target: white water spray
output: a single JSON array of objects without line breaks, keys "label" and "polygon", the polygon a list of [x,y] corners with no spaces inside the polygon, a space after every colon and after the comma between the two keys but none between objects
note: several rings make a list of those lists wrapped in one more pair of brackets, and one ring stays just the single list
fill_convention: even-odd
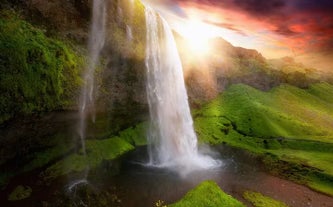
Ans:
[{"label": "white water spray", "polygon": [[80,120],[79,125],[79,135],[81,140],[82,150],[83,153],[86,157],[85,137],[86,139],[86,128],[87,116],[91,115],[93,122],[95,119],[94,92],[94,75],[96,67],[99,61],[100,54],[105,42],[105,34],[106,12],[106,5],[105,0],[93,0],[93,10],[91,27],[90,32],[88,45],[89,55],[89,62],[83,77],[84,81],[84,85],[82,89],[81,94],[79,106],[80,111],[79,116]]},{"label": "white water spray", "polygon": [[193,123],[189,107],[187,94],[184,82],[182,66],[174,38],[172,32],[167,23],[162,17],[158,18],[158,14],[146,6],[145,16],[146,14],[147,38],[146,57],[145,61],[147,70],[147,93],[151,120],[151,124],[148,136],[150,164],[155,166],[168,167],[184,172],[202,168],[205,169],[219,166],[220,162],[213,159],[207,156],[201,155],[198,151],[197,138],[193,128]]}]

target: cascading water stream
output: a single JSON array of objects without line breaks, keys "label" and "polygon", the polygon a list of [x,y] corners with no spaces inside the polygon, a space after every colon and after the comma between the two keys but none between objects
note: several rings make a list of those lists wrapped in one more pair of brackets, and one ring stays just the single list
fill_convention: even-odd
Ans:
[{"label": "cascading water stream", "polygon": [[145,13],[146,17],[147,36],[146,57],[145,61],[147,70],[147,85],[146,87],[150,113],[151,123],[148,135],[150,164],[155,166],[166,167],[184,172],[202,168],[205,169],[219,166],[220,162],[215,160],[208,156],[203,155],[198,152],[197,138],[193,128],[193,123],[189,107],[187,94],[184,81],[182,66],[174,38],[171,30],[166,21],[146,5]]},{"label": "cascading water stream", "polygon": [[[86,127],[87,117],[90,115],[93,121],[95,121],[94,91],[94,75],[96,67],[99,61],[100,54],[105,42],[105,35],[106,13],[106,4],[105,0],[93,0],[93,6],[92,21],[90,31],[88,44],[89,58],[89,62],[83,77],[84,81],[84,85],[82,89],[80,98],[79,107],[79,125],[78,129],[81,143],[82,147],[82,152],[86,157],[86,149],[85,145],[86,133]],[[87,180],[86,179],[89,169],[88,163],[87,168],[83,180]],[[82,179],[73,183],[72,187],[77,184],[82,183]]]}]

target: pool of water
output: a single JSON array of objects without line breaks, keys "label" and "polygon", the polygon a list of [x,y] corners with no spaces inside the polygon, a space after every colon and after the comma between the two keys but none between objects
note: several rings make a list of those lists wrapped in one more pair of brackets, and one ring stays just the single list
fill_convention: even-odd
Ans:
[{"label": "pool of water", "polygon": [[263,169],[259,161],[246,152],[225,146],[221,145],[213,149],[220,153],[220,158],[223,162],[222,166],[216,169],[193,172],[184,176],[166,169],[158,169],[144,166],[142,163],[146,158],[146,148],[140,148],[128,154],[122,162],[119,174],[108,178],[106,184],[114,186],[120,190],[119,196],[125,206],[153,206],[154,202],[160,199],[168,203],[172,203],[180,199],[189,190],[205,180],[214,180],[223,190],[250,206],[242,197],[243,192],[247,190],[256,191],[276,199],[284,202],[290,206],[299,207],[311,206],[316,207],[325,206],[329,206],[333,204],[333,198],[313,191],[306,187],[271,175],[263,171]]}]

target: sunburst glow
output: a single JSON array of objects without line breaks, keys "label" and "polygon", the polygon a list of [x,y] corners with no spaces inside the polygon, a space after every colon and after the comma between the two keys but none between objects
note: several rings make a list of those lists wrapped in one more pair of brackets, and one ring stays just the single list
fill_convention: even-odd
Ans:
[{"label": "sunburst glow", "polygon": [[216,35],[213,34],[212,30],[209,25],[207,25],[199,21],[194,20],[190,20],[184,24],[182,28],[179,28],[179,33],[185,38],[187,47],[190,52],[197,55],[203,55],[208,53],[210,49],[209,40],[211,38]]}]

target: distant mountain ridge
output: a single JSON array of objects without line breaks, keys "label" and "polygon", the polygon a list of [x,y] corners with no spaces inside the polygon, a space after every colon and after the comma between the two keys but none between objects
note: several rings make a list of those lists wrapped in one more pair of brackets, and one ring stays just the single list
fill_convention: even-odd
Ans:
[{"label": "distant mountain ridge", "polygon": [[175,33],[175,38],[177,42],[184,69],[189,96],[192,102],[197,103],[203,100],[209,100],[221,92],[227,87],[233,84],[241,83],[246,84],[258,89],[265,91],[269,90],[274,87],[286,83],[301,88],[308,88],[310,84],[322,81],[333,83],[333,75],[324,74],[318,70],[306,66],[297,62],[291,57],[287,57],[271,60],[266,59],[261,53],[253,49],[248,49],[234,46],[222,38],[217,38],[211,39],[209,43],[213,46],[209,54],[203,57],[196,57],[190,56],[186,48],[181,46],[185,40],[181,35]]}]

